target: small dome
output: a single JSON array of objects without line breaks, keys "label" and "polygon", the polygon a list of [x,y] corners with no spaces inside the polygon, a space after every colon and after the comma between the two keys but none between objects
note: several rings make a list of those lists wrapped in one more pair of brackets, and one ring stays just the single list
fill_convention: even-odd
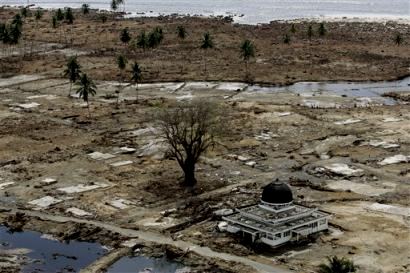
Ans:
[{"label": "small dome", "polygon": [[293,199],[292,192],[290,188],[287,184],[283,182],[276,181],[264,187],[262,194],[262,201],[273,204],[278,204],[289,203],[293,201]]}]

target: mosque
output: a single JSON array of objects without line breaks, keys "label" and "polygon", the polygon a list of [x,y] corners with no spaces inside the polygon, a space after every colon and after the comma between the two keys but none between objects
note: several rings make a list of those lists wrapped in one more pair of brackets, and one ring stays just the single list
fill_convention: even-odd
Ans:
[{"label": "mosque", "polygon": [[330,215],[315,208],[310,208],[300,205],[294,203],[292,192],[289,186],[283,182],[276,181],[264,187],[259,205],[258,204],[235,209],[235,213],[222,217],[228,224],[227,231],[231,233],[239,234],[253,242],[260,242],[275,247],[286,243],[290,241],[297,241],[311,234],[319,232],[328,229],[328,222]]}]

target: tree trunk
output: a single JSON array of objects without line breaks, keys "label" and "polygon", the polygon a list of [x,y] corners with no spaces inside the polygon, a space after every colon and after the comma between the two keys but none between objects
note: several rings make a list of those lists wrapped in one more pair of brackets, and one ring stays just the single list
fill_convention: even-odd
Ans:
[{"label": "tree trunk", "polygon": [[138,103],[139,99],[139,95],[138,82],[136,84],[136,103]]},{"label": "tree trunk", "polygon": [[184,173],[184,185],[188,187],[192,187],[196,185],[197,181],[195,177],[195,164],[191,162],[187,162],[187,160],[186,159],[185,165],[183,169]]},{"label": "tree trunk", "polygon": [[72,88],[72,83],[70,80],[70,87],[68,96],[70,99]]},{"label": "tree trunk", "polygon": [[91,114],[90,109],[89,102],[87,99],[87,106],[89,118],[91,118]]}]

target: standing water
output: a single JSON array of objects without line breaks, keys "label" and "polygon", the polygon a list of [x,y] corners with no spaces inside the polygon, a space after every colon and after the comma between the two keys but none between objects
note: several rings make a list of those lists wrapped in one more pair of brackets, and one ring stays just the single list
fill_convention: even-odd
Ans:
[{"label": "standing water", "polygon": [[12,233],[5,226],[0,226],[0,256],[8,253],[13,253],[19,249],[26,249],[28,253],[24,255],[28,258],[28,262],[21,267],[21,273],[44,272],[77,272],[81,269],[84,268],[100,257],[108,252],[99,243],[93,243],[74,241],[62,242],[48,238],[40,233],[31,231],[17,232]]},{"label": "standing water", "polygon": [[187,272],[183,270],[183,265],[169,261],[165,257],[161,258],[149,258],[141,256],[136,257],[124,257],[119,260],[106,270],[109,273],[126,273],[147,272],[164,273]]},{"label": "standing water", "polygon": [[[168,14],[176,13],[178,14],[203,15],[207,16],[214,15],[232,15],[237,22],[253,24],[260,23],[267,23],[273,20],[278,20],[285,19],[343,17],[367,19],[377,18],[410,20],[410,1],[406,0],[256,0],[252,1],[238,0],[181,0],[177,1],[165,0],[125,0],[125,5],[119,7],[119,10],[125,10],[132,13],[144,13],[149,15]],[[80,8],[83,3],[88,3],[92,8],[105,9],[110,9],[110,4],[111,0],[90,0],[86,1],[70,0],[1,0],[0,5],[26,5],[27,3],[46,8],[55,8],[68,6]]]}]

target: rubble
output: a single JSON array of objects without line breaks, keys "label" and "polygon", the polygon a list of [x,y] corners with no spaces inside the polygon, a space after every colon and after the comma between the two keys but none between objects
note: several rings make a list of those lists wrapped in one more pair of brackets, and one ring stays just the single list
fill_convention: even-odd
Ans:
[{"label": "rubble", "polygon": [[[333,163],[322,167],[329,171],[330,171],[335,174],[339,175],[348,176],[355,176],[362,175],[363,171],[363,170],[350,167],[349,165],[342,163]],[[318,170],[320,171],[321,169],[319,168]]]},{"label": "rubble", "polygon": [[378,164],[383,166],[392,164],[405,163],[409,162],[410,160],[410,156],[407,156],[400,154],[398,155],[397,155],[385,158],[385,159],[378,163]]},{"label": "rubble", "polygon": [[58,199],[51,196],[46,196],[44,197],[30,201],[29,204],[38,207],[36,208],[44,209],[56,204],[63,202],[63,200]]},{"label": "rubble", "polygon": [[107,203],[110,205],[118,209],[127,209],[130,205],[134,205],[134,202],[132,202],[128,200],[120,198],[116,199],[115,199]]},{"label": "rubble", "polygon": [[87,155],[89,156],[89,157],[95,160],[105,160],[110,159],[115,157],[117,156],[107,153],[106,154],[99,152],[94,152]]},{"label": "rubble", "polygon": [[84,217],[85,216],[92,216],[92,214],[83,210],[73,207],[69,207],[71,208],[66,209],[66,213],[70,213],[76,216]]},{"label": "rubble", "polygon": [[116,148],[115,153],[120,154],[118,153],[125,154],[131,154],[136,152],[136,149],[134,148],[125,147],[121,147],[117,149]]},{"label": "rubble", "polygon": [[120,161],[109,164],[114,167],[119,167],[132,164],[133,162],[134,161],[127,160],[125,161]]},{"label": "rubble", "polygon": [[367,209],[380,212],[399,215],[410,217],[410,209],[409,207],[405,207],[390,205],[383,204],[377,203],[373,203],[367,207]]},{"label": "rubble", "polygon": [[2,190],[7,187],[12,185],[16,183],[14,182],[3,182],[5,183],[0,183],[0,190]]},{"label": "rubble", "polygon": [[40,183],[41,185],[46,186],[51,185],[57,183],[57,180],[53,178],[46,178],[40,181]]},{"label": "rubble", "polygon": [[351,191],[360,194],[368,196],[379,196],[386,193],[391,192],[395,189],[393,188],[382,188],[376,187],[362,183],[353,182],[348,180],[339,180],[335,181],[327,181],[326,183],[328,188],[334,190]]},{"label": "rubble", "polygon": [[400,144],[384,141],[372,140],[370,142],[362,144],[362,145],[366,145],[367,144],[371,146],[377,147],[381,147],[386,149],[395,148],[401,147],[400,146]]},{"label": "rubble", "polygon": [[358,123],[362,121],[363,120],[357,119],[348,119],[346,120],[334,122],[334,124],[339,125],[346,125]]},{"label": "rubble", "polygon": [[217,216],[225,216],[233,213],[234,211],[231,209],[221,209],[214,211],[214,215]]},{"label": "rubble", "polygon": [[71,186],[67,187],[59,188],[57,190],[68,194],[85,192],[101,188],[109,187],[111,185],[104,183],[93,183],[95,184],[87,185],[83,184],[79,184],[75,186]]},{"label": "rubble", "polygon": [[40,104],[35,102],[30,103],[18,104],[17,105],[17,106],[24,109],[28,109],[35,108],[39,106],[40,106]]}]

